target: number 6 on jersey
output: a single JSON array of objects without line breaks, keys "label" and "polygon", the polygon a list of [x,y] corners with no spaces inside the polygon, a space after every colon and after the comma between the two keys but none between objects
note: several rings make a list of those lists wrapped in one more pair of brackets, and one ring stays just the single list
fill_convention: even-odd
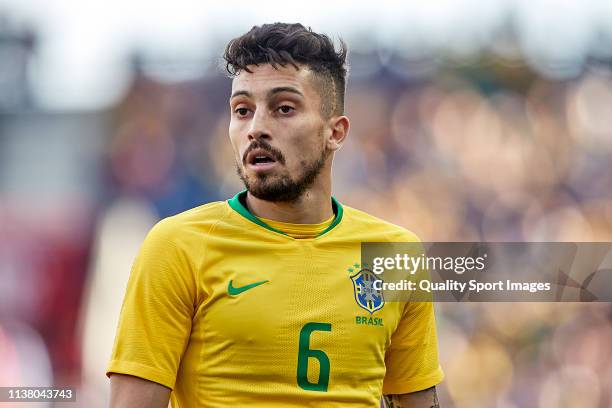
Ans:
[{"label": "number 6 on jersey", "polygon": [[[327,323],[323,323],[309,322],[302,327],[299,337],[299,345],[297,369],[297,382],[300,387],[305,390],[326,392],[328,387],[330,372],[330,362],[328,357],[323,351],[310,349],[310,337],[313,331],[331,331],[331,324]],[[309,382],[307,377],[309,360],[311,357],[319,360],[319,378],[317,383]]]}]

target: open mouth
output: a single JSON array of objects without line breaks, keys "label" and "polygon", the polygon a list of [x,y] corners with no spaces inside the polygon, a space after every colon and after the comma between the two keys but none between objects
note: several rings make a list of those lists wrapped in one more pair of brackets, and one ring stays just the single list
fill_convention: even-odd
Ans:
[{"label": "open mouth", "polygon": [[264,156],[258,156],[254,158],[252,164],[256,165],[264,163],[270,163],[274,162],[274,160],[268,157]]},{"label": "open mouth", "polygon": [[268,166],[271,164],[276,163],[276,160],[272,154],[262,149],[255,149],[249,153],[247,157],[247,163],[254,166],[259,167],[259,166],[263,167]]}]

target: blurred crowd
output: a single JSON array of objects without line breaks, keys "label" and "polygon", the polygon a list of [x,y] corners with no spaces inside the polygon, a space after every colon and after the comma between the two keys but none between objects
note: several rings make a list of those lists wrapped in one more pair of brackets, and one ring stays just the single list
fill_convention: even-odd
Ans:
[{"label": "blurred crowd", "polygon": [[[43,112],[32,106],[0,112],[0,385],[58,384],[78,386],[78,406],[105,406],[108,396],[108,381],[104,375],[130,264],[145,234],[157,220],[209,201],[227,199],[241,189],[227,135],[230,82],[219,67],[206,72],[197,80],[167,83],[150,73],[140,57],[132,59],[133,83],[118,105],[102,111],[73,113]],[[612,60],[591,60],[576,77],[560,80],[542,75],[520,59],[508,60],[488,52],[467,63],[444,57],[419,60],[381,53],[349,54],[350,74],[346,103],[351,129],[348,142],[334,159],[334,195],[342,202],[408,228],[425,241],[612,241]],[[439,387],[441,406],[463,408],[612,407],[612,307],[608,304],[519,303],[437,304],[441,359],[447,380]]]}]

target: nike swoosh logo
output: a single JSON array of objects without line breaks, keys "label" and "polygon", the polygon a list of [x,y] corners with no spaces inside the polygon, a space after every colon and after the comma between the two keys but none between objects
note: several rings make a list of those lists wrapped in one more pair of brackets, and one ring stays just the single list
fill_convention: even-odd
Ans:
[{"label": "nike swoosh logo", "polygon": [[255,287],[266,283],[269,282],[268,280],[257,282],[247,285],[240,287],[234,287],[232,283],[233,282],[231,279],[228,285],[228,294],[232,296],[235,296]]}]

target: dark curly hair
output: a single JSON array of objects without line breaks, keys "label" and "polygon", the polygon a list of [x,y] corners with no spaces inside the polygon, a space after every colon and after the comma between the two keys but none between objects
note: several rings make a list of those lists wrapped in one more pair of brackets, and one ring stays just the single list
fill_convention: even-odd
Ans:
[{"label": "dark curly hair", "polygon": [[277,65],[285,66],[289,63],[297,69],[302,65],[308,67],[315,75],[321,97],[322,113],[325,117],[344,114],[344,100],[347,71],[346,61],[347,49],[346,44],[340,38],[340,49],[336,51],[334,44],[328,36],[316,33],[300,24],[275,23],[255,26],[245,34],[232,40],[227,44],[223,57],[226,63],[226,69],[232,78],[243,70],[250,73],[248,66],[270,63],[275,69]]}]

